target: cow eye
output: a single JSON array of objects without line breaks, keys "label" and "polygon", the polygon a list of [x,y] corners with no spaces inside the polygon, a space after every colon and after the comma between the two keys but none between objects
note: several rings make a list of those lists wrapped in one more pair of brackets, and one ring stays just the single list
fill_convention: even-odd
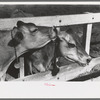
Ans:
[{"label": "cow eye", "polygon": [[76,45],[72,43],[68,42],[67,41],[64,37],[63,40],[65,40],[68,45],[69,48],[73,48],[77,46]]},{"label": "cow eye", "polygon": [[68,47],[71,48],[77,47],[74,45],[76,44],[71,43],[68,43]]},{"label": "cow eye", "polygon": [[35,29],[31,32],[37,32],[38,30],[39,29]]}]

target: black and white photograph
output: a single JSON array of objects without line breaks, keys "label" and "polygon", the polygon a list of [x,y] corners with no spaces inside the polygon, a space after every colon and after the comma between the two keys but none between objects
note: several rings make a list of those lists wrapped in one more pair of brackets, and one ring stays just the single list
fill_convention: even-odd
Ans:
[{"label": "black and white photograph", "polygon": [[30,3],[29,4],[21,3],[9,4],[11,3],[5,4],[1,3],[0,6],[0,80],[2,84],[6,82],[6,84],[12,82],[23,82],[23,84],[27,82],[44,82],[44,86],[52,86],[50,87],[57,86],[51,82],[63,82],[67,84],[69,82],[100,82],[100,4],[88,4],[68,3],[64,4],[57,3],[59,4],[53,3],[49,4],[49,3],[45,4],[45,3],[40,4]]}]

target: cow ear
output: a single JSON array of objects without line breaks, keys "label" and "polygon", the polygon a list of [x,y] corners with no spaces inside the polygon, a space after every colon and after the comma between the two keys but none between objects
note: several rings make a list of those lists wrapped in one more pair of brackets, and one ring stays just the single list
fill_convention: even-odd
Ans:
[{"label": "cow ear", "polygon": [[14,47],[18,46],[21,42],[22,38],[23,40],[23,35],[20,31],[19,32],[17,28],[13,28],[12,33],[13,36],[10,36],[13,38],[9,41],[8,46]]},{"label": "cow ear", "polygon": [[53,26],[53,31],[57,34],[55,35],[59,35],[60,31],[60,28],[58,27]]},{"label": "cow ear", "polygon": [[17,25],[18,28],[24,25],[25,23],[21,21],[19,21],[18,20]]},{"label": "cow ear", "polygon": [[9,41],[8,46],[12,47],[16,47],[19,43],[20,42],[16,41],[17,40],[13,38],[13,39]]},{"label": "cow ear", "polygon": [[59,32],[58,31],[56,27],[54,25],[53,28],[52,28],[55,33]]},{"label": "cow ear", "polygon": [[16,35],[11,39],[13,40],[9,40],[11,41],[7,44],[10,45],[8,46],[15,47],[20,44],[22,39],[23,39],[23,34],[21,32],[17,32]]},{"label": "cow ear", "polygon": [[65,40],[68,41],[69,41],[70,37],[70,34],[65,31],[60,31],[60,32],[58,36],[61,41]]}]

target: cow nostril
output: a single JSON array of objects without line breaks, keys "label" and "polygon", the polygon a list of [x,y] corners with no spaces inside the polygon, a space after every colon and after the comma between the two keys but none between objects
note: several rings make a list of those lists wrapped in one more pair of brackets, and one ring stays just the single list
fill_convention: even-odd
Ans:
[{"label": "cow nostril", "polygon": [[93,59],[87,59],[87,63],[88,63]]}]

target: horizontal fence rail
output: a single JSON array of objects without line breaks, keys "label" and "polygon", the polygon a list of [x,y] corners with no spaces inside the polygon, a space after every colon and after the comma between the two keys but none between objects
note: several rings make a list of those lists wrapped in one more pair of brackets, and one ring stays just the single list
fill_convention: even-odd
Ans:
[{"label": "horizontal fence rail", "polygon": [[20,18],[12,18],[0,19],[0,30],[5,29],[12,29],[13,27],[14,26],[15,26],[17,21],[21,20],[21,21],[34,23],[39,26],[46,26],[50,27],[55,26],[62,26],[71,25],[82,24],[95,23],[100,22],[100,13],[88,13],[90,14],[85,13],[87,14],[83,14],[69,15],[62,15],[52,16],[38,17],[34,17]]}]

